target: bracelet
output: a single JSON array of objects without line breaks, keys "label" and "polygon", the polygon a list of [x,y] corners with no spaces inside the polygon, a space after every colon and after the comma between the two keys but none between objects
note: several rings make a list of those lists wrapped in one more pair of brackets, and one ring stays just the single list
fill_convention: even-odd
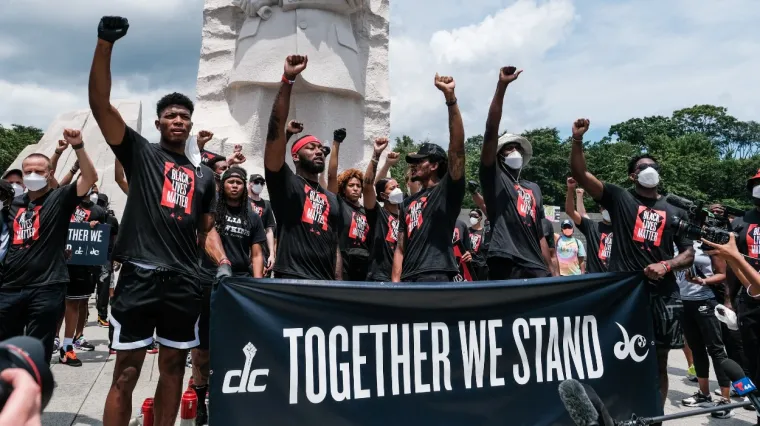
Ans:
[{"label": "bracelet", "polygon": [[83,148],[84,147],[84,143],[82,143],[78,145],[71,145],[74,150],[78,150]]},{"label": "bracelet", "polygon": [[448,106],[452,106],[456,104],[457,103],[457,99],[456,96],[453,100],[449,101],[447,99],[446,104]]},{"label": "bracelet", "polygon": [[572,138],[574,142],[579,142],[579,143],[583,142],[583,139],[582,138],[578,139],[573,137],[574,138]]},{"label": "bracelet", "polygon": [[293,80],[288,79],[286,75],[284,74],[283,73],[281,82],[286,83],[292,85],[295,83],[295,79]]},{"label": "bracelet", "polygon": [[667,262],[663,261],[658,262],[665,267],[667,273],[671,271],[671,267],[670,266]]},{"label": "bracelet", "polygon": [[222,265],[230,265],[231,267],[231,262],[225,257],[226,258],[221,259],[219,263],[220,267]]},{"label": "bracelet", "polygon": [[379,162],[379,160],[377,159],[374,159],[374,158],[370,160],[376,164],[380,163]]}]

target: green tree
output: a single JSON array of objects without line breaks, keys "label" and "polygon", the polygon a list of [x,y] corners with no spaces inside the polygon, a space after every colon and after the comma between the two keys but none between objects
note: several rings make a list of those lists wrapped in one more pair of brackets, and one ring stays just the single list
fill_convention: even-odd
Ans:
[{"label": "green tree", "polygon": [[43,131],[36,127],[13,124],[9,129],[0,125],[0,171],[4,172],[12,163],[26,146],[37,143],[43,137]]}]

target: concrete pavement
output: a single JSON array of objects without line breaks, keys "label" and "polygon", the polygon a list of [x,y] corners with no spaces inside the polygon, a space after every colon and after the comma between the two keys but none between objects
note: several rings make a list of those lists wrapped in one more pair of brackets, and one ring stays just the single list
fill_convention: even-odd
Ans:
[{"label": "concrete pavement", "polygon": [[[97,347],[95,351],[77,353],[84,365],[78,368],[69,367],[57,364],[57,357],[52,366],[53,373],[58,384],[51,401],[43,414],[42,420],[43,426],[101,426],[103,409],[113,372],[115,356],[108,354],[108,329],[98,327],[95,321],[97,317],[92,298],[90,306],[90,319],[85,330],[85,337]],[[691,408],[682,407],[680,401],[696,392],[696,383],[689,382],[686,378],[686,362],[682,351],[672,351],[669,364],[670,390],[665,409],[666,414],[690,410]],[[133,417],[138,414],[143,400],[154,395],[158,379],[157,356],[148,354],[133,398]],[[667,426],[694,426],[699,425],[722,426],[743,426],[756,424],[754,412],[739,408],[732,419],[715,419],[707,415],[693,417],[666,422]],[[717,383],[712,375],[711,380],[711,391],[717,388]],[[185,381],[189,380],[191,370],[186,368]]]}]

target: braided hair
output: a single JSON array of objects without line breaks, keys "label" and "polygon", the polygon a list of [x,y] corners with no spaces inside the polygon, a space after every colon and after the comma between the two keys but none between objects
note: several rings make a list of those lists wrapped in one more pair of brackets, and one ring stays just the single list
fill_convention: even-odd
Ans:
[{"label": "braided hair", "polygon": [[232,177],[239,177],[244,183],[240,198],[240,204],[242,220],[242,227],[247,229],[250,225],[249,220],[249,213],[250,203],[247,188],[244,187],[247,180],[247,173],[243,168],[236,166],[232,166],[223,173],[220,184],[218,186],[218,190],[215,226],[219,235],[226,235],[225,226],[228,209],[228,198],[224,189],[226,180]]}]

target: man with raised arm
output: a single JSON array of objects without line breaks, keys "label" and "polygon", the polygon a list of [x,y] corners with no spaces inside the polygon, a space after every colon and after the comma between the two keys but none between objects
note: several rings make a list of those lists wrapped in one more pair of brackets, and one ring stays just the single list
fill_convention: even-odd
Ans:
[{"label": "man with raised arm", "polygon": [[508,134],[498,137],[504,98],[508,85],[517,79],[521,72],[514,67],[508,66],[501,68],[496,90],[489,110],[484,137],[484,144],[481,153],[480,179],[488,218],[491,223],[492,233],[488,256],[489,278],[495,280],[545,277],[557,274],[543,230],[544,211],[541,191],[537,184],[520,178],[521,173],[532,157],[532,145],[525,137]]},{"label": "man with raised arm", "polygon": [[126,426],[130,418],[133,392],[148,348],[153,342],[154,331],[161,346],[158,362],[160,376],[155,394],[154,417],[156,426],[173,426],[179,409],[187,351],[199,345],[197,325],[201,310],[202,290],[199,281],[201,248],[219,265],[217,278],[231,275],[230,264],[225,255],[221,240],[214,227],[215,189],[212,171],[197,159],[190,160],[185,154],[186,144],[192,128],[193,103],[184,95],[173,93],[158,100],[155,125],[161,136],[159,144],[152,144],[126,124],[115,107],[110,104],[111,80],[110,62],[114,42],[126,34],[129,26],[127,19],[119,17],[103,17],[98,28],[98,39],[92,64],[89,83],[89,102],[92,113],[107,142],[123,167],[130,187],[119,235],[114,248],[114,259],[123,264],[120,278],[113,297],[109,320],[112,336],[112,347],[117,353],[112,385],[106,401],[103,421],[105,426]]},{"label": "man with raised arm", "polygon": [[321,141],[312,135],[306,135],[296,140],[289,151],[296,170],[295,174],[285,163],[287,144],[286,123],[290,105],[292,88],[296,79],[307,66],[308,57],[291,54],[286,59],[280,88],[275,98],[269,122],[265,152],[265,177],[269,187],[270,201],[276,218],[278,243],[274,271],[275,278],[318,280],[342,280],[342,261],[338,244],[339,234],[343,228],[341,206],[336,196],[319,184],[319,175],[325,169],[325,157]]},{"label": "man with raised arm", "polygon": [[[659,175],[659,166],[654,158],[647,154],[636,156],[631,159],[628,166],[628,176],[634,187],[628,190],[609,183],[603,183],[587,170],[582,139],[590,124],[588,119],[578,119],[573,123],[572,134],[573,138],[570,165],[573,178],[590,196],[609,212],[614,242],[608,264],[609,272],[630,271],[643,271],[647,278],[654,325],[654,333],[659,371],[659,381],[663,407],[666,400],[668,386],[667,359],[670,350],[683,348],[684,340],[681,322],[683,307],[674,271],[688,268],[693,262],[695,253],[691,241],[676,236],[672,222],[677,217],[686,217],[686,212],[671,205],[658,193]],[[678,248],[679,254],[674,257],[674,245]]]},{"label": "man with raised arm", "polygon": [[453,233],[463,200],[465,191],[464,168],[465,164],[464,131],[462,119],[455,94],[455,82],[453,77],[435,75],[434,86],[443,93],[448,110],[448,120],[450,137],[448,156],[440,146],[430,143],[423,143],[417,152],[406,156],[406,160],[411,166],[411,180],[421,183],[422,189],[405,200],[402,204],[397,246],[395,250],[391,277],[393,282],[407,281],[412,282],[442,282],[451,281],[459,272],[459,267],[454,257],[452,239]]}]

